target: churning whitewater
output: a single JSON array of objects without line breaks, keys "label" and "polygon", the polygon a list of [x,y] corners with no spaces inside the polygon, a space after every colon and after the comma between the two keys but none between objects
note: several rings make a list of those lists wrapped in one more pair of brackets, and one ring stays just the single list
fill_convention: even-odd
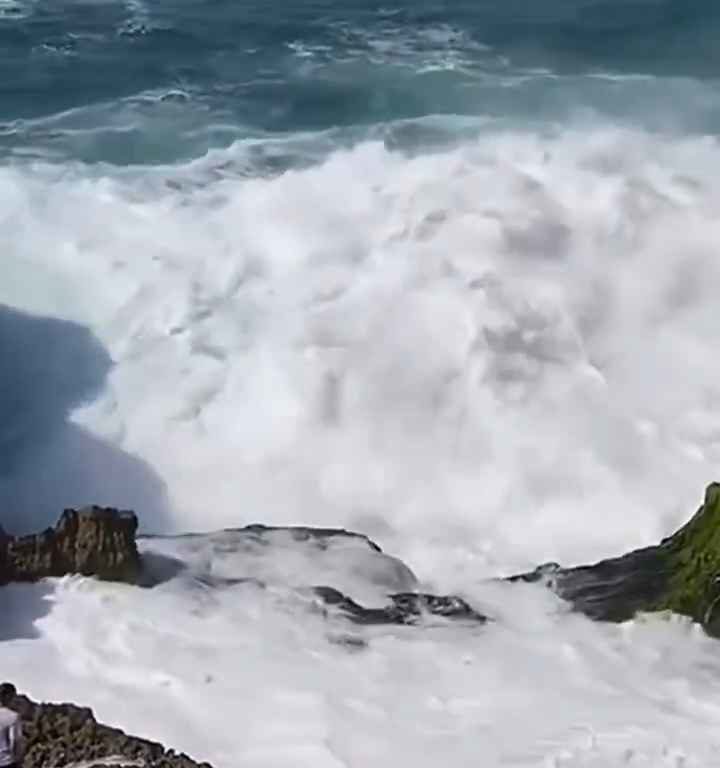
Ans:
[{"label": "churning whitewater", "polygon": [[[482,2],[159,0],[0,0],[0,524],[17,533],[43,528],[65,507],[93,502],[137,510],[144,552],[184,561],[189,569],[148,590],[74,577],[0,589],[0,674],[35,697],[91,705],[99,718],[226,768],[507,767],[569,768],[707,768],[720,763],[720,656],[716,642],[682,619],[650,618],[617,625],[592,624],[541,587],[488,581],[553,559],[571,566],[656,542],[689,518],[720,461],[720,281],[719,6],[698,0],[486,0]],[[479,628],[436,623],[415,627],[353,629],[311,611],[295,586],[326,582],[367,603],[402,585],[409,568],[423,590],[460,595],[494,620]],[[231,535],[209,533],[252,523],[344,527],[374,538],[389,558],[352,550],[316,559],[283,541],[248,559]],[[238,582],[218,588],[210,576]]]}]

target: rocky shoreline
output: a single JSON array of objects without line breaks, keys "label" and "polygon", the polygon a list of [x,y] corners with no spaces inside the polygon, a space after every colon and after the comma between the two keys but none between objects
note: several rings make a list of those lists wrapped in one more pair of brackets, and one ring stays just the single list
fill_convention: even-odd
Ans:
[{"label": "rocky shoreline", "polygon": [[[688,523],[659,544],[585,566],[566,568],[552,562],[502,581],[544,584],[578,611],[597,621],[626,621],[641,613],[667,611],[687,616],[702,626],[709,635],[720,638],[720,484],[715,482],[707,488],[704,502]],[[138,520],[134,513],[90,506],[80,510],[65,510],[56,526],[33,536],[13,537],[0,529],[0,586],[15,581],[30,582],[74,573],[141,586],[153,586],[152,563],[139,552],[136,539]],[[199,763],[160,744],[130,735],[97,722],[91,710],[71,704],[43,704],[18,694],[12,706],[21,714],[28,747],[24,768],[58,768],[81,763],[88,768],[95,761],[118,766],[140,765],[155,768],[209,768],[208,763]],[[429,616],[481,625],[490,620],[460,597],[431,595],[412,590],[387,594],[387,606],[367,608],[331,585],[297,585],[310,588],[326,615],[360,625],[416,625]],[[268,546],[268,538],[280,533],[292,541],[310,543],[314,558],[337,541],[359,542],[373,553],[384,557],[379,546],[363,535],[343,530],[302,527],[275,528],[254,525],[228,532],[262,548]],[[397,565],[414,579],[408,567],[397,561]],[[361,638],[355,638],[361,648],[364,644]]]},{"label": "rocky shoreline", "polygon": [[[590,565],[566,568],[554,563],[545,564],[531,572],[508,577],[508,582],[542,583],[591,619],[616,622],[628,620],[639,613],[669,611],[690,617],[713,636],[720,635],[720,484],[712,483],[706,490],[704,502],[686,525],[662,542]],[[158,583],[149,559],[146,563],[138,550],[136,539],[138,520],[133,512],[95,506],[77,510],[65,510],[56,526],[38,534],[19,537],[10,536],[0,528],[0,585],[16,581],[27,582],[73,574],[145,586]],[[458,596],[425,594],[410,590],[387,594],[388,604],[381,608],[365,608],[330,584],[307,584],[296,586],[310,589],[331,612],[357,624],[414,624],[424,614],[483,623],[489,619]],[[319,554],[334,540],[360,541],[374,553],[382,554],[381,548],[366,536],[341,529],[298,527],[277,528],[255,524],[227,532],[266,546],[268,537],[280,532],[297,542],[312,542]],[[411,577],[412,572],[400,563]]]}]

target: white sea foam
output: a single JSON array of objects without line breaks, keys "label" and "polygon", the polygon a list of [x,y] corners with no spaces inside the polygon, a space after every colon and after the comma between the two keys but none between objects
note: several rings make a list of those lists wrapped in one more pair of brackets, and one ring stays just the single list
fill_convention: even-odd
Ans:
[{"label": "white sea foam", "polygon": [[[720,446],[720,369],[715,301],[720,285],[716,248],[720,238],[720,147],[711,139],[685,139],[610,129],[568,130],[551,134],[493,133],[448,152],[411,158],[368,142],[317,165],[271,178],[207,180],[210,163],[236,163],[240,147],[185,168],[102,175],[85,167],[18,166],[0,171],[0,238],[5,274],[0,300],[25,310],[90,326],[116,362],[98,399],[73,415],[74,428],[141,460],[167,484],[169,504],[163,518],[145,512],[144,528],[211,529],[253,521],[341,525],[362,530],[409,564],[422,582],[440,590],[461,590],[499,619],[481,632],[381,633],[361,655],[327,643],[325,625],[262,600],[188,590],[179,581],[145,592],[69,579],[45,594],[26,587],[27,606],[38,605],[37,638],[4,642],[0,669],[39,696],[82,699],[113,721],[229,766],[428,765],[659,766],[708,766],[717,760],[718,699],[713,646],[681,621],[604,628],[565,614],[536,588],[490,588],[481,580],[544,560],[585,561],[657,540],[690,515],[714,475]],[[61,469],[67,460],[61,443],[44,447],[42,478],[31,451],[24,468],[0,490],[30,505],[31,491],[60,506],[104,485],[100,460],[68,489]],[[127,473],[100,502],[144,506]]]}]

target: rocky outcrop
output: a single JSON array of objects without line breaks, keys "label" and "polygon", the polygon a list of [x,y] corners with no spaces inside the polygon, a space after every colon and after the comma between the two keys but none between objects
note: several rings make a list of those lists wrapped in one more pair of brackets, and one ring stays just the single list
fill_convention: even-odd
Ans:
[{"label": "rocky outcrop", "polygon": [[[590,565],[568,568],[550,562],[531,572],[510,577],[509,581],[540,582],[551,588],[577,610],[596,620],[625,621],[642,612],[671,611],[689,617],[703,626],[709,634],[720,637],[720,483],[708,486],[703,505],[684,527],[658,544]],[[378,562],[363,560],[363,567],[372,571],[387,586],[387,605],[379,608],[366,608],[345,594],[341,585],[309,587],[328,613],[358,624],[416,624],[427,615],[484,624],[488,619],[459,597],[424,594],[414,591],[415,577],[403,563],[383,554],[379,546],[363,535],[340,529],[252,525],[239,529],[231,529],[207,540],[220,551],[239,554],[243,562],[291,542],[308,545],[307,556],[314,563],[326,558],[329,567],[348,560],[351,552],[345,548],[348,542],[358,542],[361,551],[369,552]],[[56,526],[39,534],[12,538],[0,528],[0,584],[12,581],[30,581],[73,573],[149,586],[165,578],[157,573],[157,560],[172,561],[150,553],[143,564],[136,545],[137,518],[133,513],[107,508],[91,507],[79,510],[66,510]],[[244,576],[240,578],[218,578],[208,574],[207,581],[221,587],[251,581],[262,588],[264,580]],[[172,560],[173,569],[159,569],[170,579],[186,566]]]},{"label": "rocky outcrop", "polygon": [[389,595],[390,605],[379,608],[370,608],[364,607],[337,590],[329,587],[315,587],[314,592],[323,602],[342,616],[357,624],[366,625],[381,625],[385,624],[406,625],[416,624],[425,616],[435,616],[447,619],[462,620],[482,624],[488,620],[486,616],[479,613],[460,597],[454,596],[441,596],[419,593],[403,593]]},{"label": "rocky outcrop", "polygon": [[593,619],[618,622],[633,618],[637,613],[667,611],[687,616],[702,625],[709,634],[720,638],[720,484],[714,483],[707,488],[704,503],[688,523],[658,545],[636,550],[616,558],[601,561],[593,565],[565,568],[553,563],[541,566],[533,572],[512,577],[510,581],[543,582],[576,609]]},{"label": "rocky outcrop", "polygon": [[9,536],[0,530],[0,584],[16,581],[35,581],[47,577],[58,577],[73,573],[109,580],[135,582],[140,576],[140,559],[135,540],[138,521],[133,513],[98,507],[89,507],[79,510],[66,509],[56,526],[37,534],[18,537]]},{"label": "rocky outcrop", "polygon": [[[90,507],[79,510],[66,510],[55,527],[38,534],[12,538],[0,530],[0,584],[12,581],[35,581],[47,577],[57,577],[72,573],[147,586],[163,580],[154,573],[158,564],[151,558],[141,561],[135,538],[138,523],[135,514],[110,508]],[[424,594],[408,591],[388,594],[389,605],[379,608],[365,608],[332,586],[311,587],[316,597],[329,609],[327,613],[364,625],[396,624],[417,624],[423,617],[432,616],[483,623],[487,620],[459,597]],[[265,550],[279,539],[308,545],[318,558],[339,542],[356,541],[375,555],[382,555],[399,584],[409,585],[416,581],[411,571],[400,562],[383,554],[379,546],[364,535],[340,529],[297,526],[277,527],[254,524],[243,528],[224,531],[220,537],[222,547],[238,546],[246,558],[252,557],[254,549]],[[265,585],[258,579],[217,578],[207,575],[205,583],[219,587],[251,582],[261,588]],[[180,564],[171,570],[171,577],[183,568]]]},{"label": "rocky outcrop", "polygon": [[92,765],[93,761],[102,761],[106,768],[110,765],[120,766],[141,765],[147,768],[212,768],[208,763],[198,763],[186,755],[167,750],[162,744],[128,735],[121,730],[98,723],[90,709],[70,704],[57,704],[37,703],[22,695],[17,695],[10,706],[21,716],[27,749],[22,768],[58,768],[80,762]]}]

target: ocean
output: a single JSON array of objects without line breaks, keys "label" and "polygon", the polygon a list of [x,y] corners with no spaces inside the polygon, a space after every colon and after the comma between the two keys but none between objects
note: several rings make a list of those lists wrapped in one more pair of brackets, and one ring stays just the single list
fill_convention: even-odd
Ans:
[{"label": "ocean", "polygon": [[[720,292],[720,5],[704,0],[336,0],[51,0],[0,0],[0,521],[8,531],[36,530],[54,522],[63,508],[93,502],[137,510],[147,552],[158,548],[190,563],[192,572],[147,591],[75,577],[0,590],[0,673],[35,697],[92,705],[99,718],[228,768],[498,767],[579,768],[710,768],[720,759],[720,667],[715,642],[681,619],[649,618],[617,626],[591,623],[536,585],[504,586],[492,580],[545,562],[584,563],[659,541],[694,512],[720,461],[720,335],[715,299]],[[495,620],[479,630],[446,626],[373,630],[358,653],[327,639],[341,625],[320,620],[291,598],[292,588],[323,576],[289,547],[261,566],[214,539],[190,554],[179,535],[251,524],[340,526],[366,534],[412,569],[424,589],[460,594]],[[350,559],[331,567],[349,593],[379,598],[385,585],[368,564]],[[256,576],[275,584],[272,595],[209,587],[199,575]]]}]

